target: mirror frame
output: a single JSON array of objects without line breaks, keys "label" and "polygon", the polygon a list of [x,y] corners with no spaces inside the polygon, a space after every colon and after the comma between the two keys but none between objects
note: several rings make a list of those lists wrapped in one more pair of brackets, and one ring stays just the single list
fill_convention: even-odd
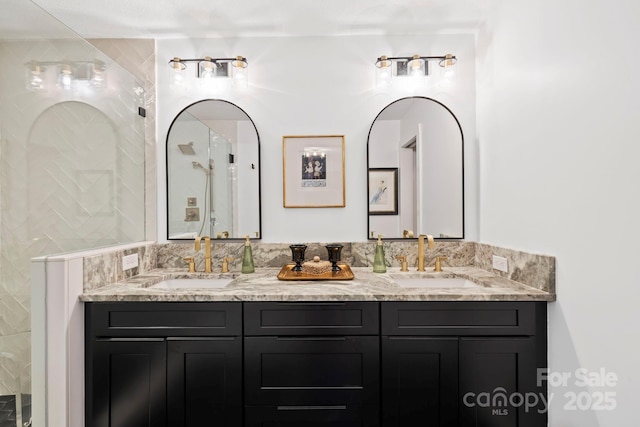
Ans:
[{"label": "mirror frame", "polygon": [[[254,121],[246,111],[234,103],[223,99],[207,98],[191,103],[179,111],[173,119],[168,129],[165,142],[165,185],[166,207],[166,239],[169,241],[192,241],[192,239],[182,239],[170,238],[169,231],[169,137],[175,122],[181,114],[191,107],[202,102],[215,101],[226,103],[238,109],[245,114],[253,126],[257,137],[258,163],[258,229],[259,237],[250,236],[250,240],[261,240],[263,235],[262,226],[262,207],[261,176],[262,172],[261,165],[261,146],[260,135]],[[230,241],[232,242],[245,241],[246,237],[240,237],[220,239],[216,239],[211,236],[212,241],[217,240]]]},{"label": "mirror frame", "polygon": [[[377,240],[377,236],[370,236],[370,217],[368,209],[368,204],[369,172],[370,167],[369,154],[370,145],[369,147],[371,132],[376,121],[379,117],[387,108],[396,103],[404,100],[417,99],[423,99],[434,102],[444,108],[454,119],[460,131],[461,143],[461,162],[462,184],[461,217],[462,223],[462,237],[438,237],[434,236],[435,240],[449,241],[454,240],[463,240],[465,237],[465,175],[464,149],[465,143],[464,134],[460,122],[454,113],[443,103],[435,99],[424,96],[408,96],[396,100],[386,105],[376,116],[372,122],[367,137],[367,172],[366,189],[365,194],[367,198],[365,205],[367,206],[367,240]],[[396,237],[383,237],[383,240],[398,240],[402,241],[409,240],[417,240],[417,237],[410,238]]]}]

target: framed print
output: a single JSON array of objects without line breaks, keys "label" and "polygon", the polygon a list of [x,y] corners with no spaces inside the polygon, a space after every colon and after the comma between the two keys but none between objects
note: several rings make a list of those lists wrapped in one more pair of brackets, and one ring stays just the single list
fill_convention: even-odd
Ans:
[{"label": "framed print", "polygon": [[398,215],[398,168],[370,168],[368,178],[368,197],[369,215]]},{"label": "framed print", "polygon": [[344,136],[329,135],[331,136],[283,136],[283,204],[285,208],[326,208],[345,207],[345,183]]}]

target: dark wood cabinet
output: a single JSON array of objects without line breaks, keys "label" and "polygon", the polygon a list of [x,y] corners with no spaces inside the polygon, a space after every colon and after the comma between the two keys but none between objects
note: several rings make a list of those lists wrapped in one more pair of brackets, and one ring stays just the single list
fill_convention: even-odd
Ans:
[{"label": "dark wood cabinet", "polygon": [[99,339],[88,344],[92,350],[92,358],[88,360],[86,382],[89,393],[86,397],[87,407],[87,426],[102,427],[116,426],[121,427],[166,427],[166,410],[165,397],[166,383],[165,368],[166,364],[165,341],[159,338],[142,340],[114,339]]},{"label": "dark wood cabinet", "polygon": [[382,410],[383,426],[419,426],[448,427],[458,425],[458,338],[404,337],[392,337],[384,336],[382,340]]},{"label": "dark wood cabinet", "polygon": [[[428,302],[327,302],[87,303],[85,308],[86,334],[86,427],[192,427],[213,424],[225,427],[326,427],[424,427],[546,427],[546,384],[537,384],[537,371],[547,367],[546,304],[541,302]],[[526,406],[537,398],[538,405]]]},{"label": "dark wood cabinet", "polygon": [[529,337],[501,337],[471,338],[465,337],[460,339],[460,395],[462,403],[460,407],[461,426],[494,427],[535,427],[547,425],[546,409],[540,396],[546,393],[545,387],[537,384],[537,369],[547,366],[539,364],[540,356],[536,348],[536,336]]},{"label": "dark wood cabinet", "polygon": [[[85,308],[86,336],[86,412],[86,427],[153,427],[176,426],[195,427],[209,424],[213,420],[221,427],[242,427],[242,372],[241,303],[88,303]],[[207,336],[213,333],[219,336]]]},{"label": "dark wood cabinet", "polygon": [[[540,396],[546,392],[543,386],[536,383],[538,369],[546,368],[546,303],[520,302],[395,302],[382,304],[382,391],[382,405],[383,425],[387,427],[423,425],[471,427],[541,427],[547,425],[546,409]],[[537,400],[539,405],[528,407],[523,399]]]},{"label": "dark wood cabinet", "polygon": [[197,339],[171,338],[167,341],[167,409],[168,425],[172,427],[198,427],[210,424],[213,419],[220,426],[242,426],[242,346],[241,337],[218,337]]},{"label": "dark wood cabinet", "polygon": [[333,303],[246,303],[244,320],[245,402],[246,426],[337,426],[352,427],[361,426],[374,427],[379,425],[380,373],[379,324],[379,304],[374,302],[337,302]]}]

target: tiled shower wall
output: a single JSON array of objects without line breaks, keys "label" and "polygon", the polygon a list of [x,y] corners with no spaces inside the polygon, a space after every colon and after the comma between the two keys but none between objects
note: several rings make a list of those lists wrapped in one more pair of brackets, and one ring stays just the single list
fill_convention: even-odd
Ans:
[{"label": "tiled shower wall", "polygon": [[[145,191],[144,200],[147,207],[157,206],[156,130],[156,86],[155,65],[156,57],[155,40],[149,39],[89,39],[88,41],[111,58],[140,81],[144,83],[146,116],[145,121]],[[157,240],[157,217],[155,209],[148,209],[145,213],[145,240]]]},{"label": "tiled shower wall", "polygon": [[[145,130],[156,128],[153,122],[154,103],[151,97],[146,104],[141,85],[153,94],[155,77],[152,65],[140,68],[143,78],[135,78],[108,57],[83,40],[72,39],[27,41],[0,40],[0,67],[3,71],[0,86],[0,395],[30,394],[30,310],[31,302],[29,261],[32,257],[145,240],[145,227],[155,230],[155,211],[145,213],[145,195],[152,197],[150,206],[155,206],[155,169],[145,167],[155,156],[155,132],[145,140]],[[100,89],[84,87],[65,92],[52,81],[44,91],[30,92],[25,89],[25,64],[31,61],[91,61],[95,59],[105,61],[107,68],[107,87]],[[154,63],[154,42],[142,41],[110,41],[113,48],[120,42],[125,52],[134,52]],[[138,116],[138,105],[147,107],[147,120]],[[145,191],[145,182],[154,184],[151,191]],[[154,216],[151,224],[145,219]]]}]

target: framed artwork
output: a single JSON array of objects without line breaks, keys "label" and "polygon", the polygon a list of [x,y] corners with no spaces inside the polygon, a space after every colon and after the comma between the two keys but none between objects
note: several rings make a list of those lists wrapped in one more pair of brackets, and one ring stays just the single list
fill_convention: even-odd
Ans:
[{"label": "framed artwork", "polygon": [[368,199],[369,215],[398,215],[398,168],[370,168],[368,173]]},{"label": "framed artwork", "polygon": [[345,207],[345,162],[344,158],[345,140],[344,135],[331,135],[327,136],[283,136],[283,204],[285,208],[326,208]]}]

